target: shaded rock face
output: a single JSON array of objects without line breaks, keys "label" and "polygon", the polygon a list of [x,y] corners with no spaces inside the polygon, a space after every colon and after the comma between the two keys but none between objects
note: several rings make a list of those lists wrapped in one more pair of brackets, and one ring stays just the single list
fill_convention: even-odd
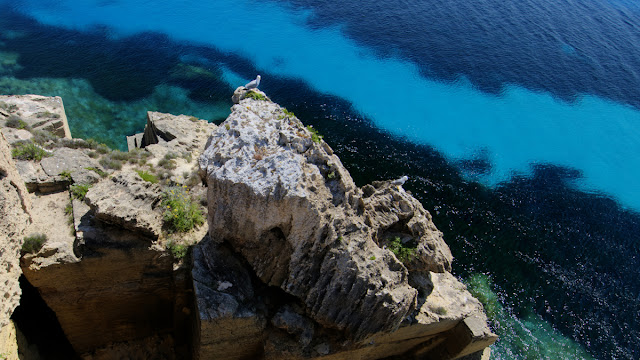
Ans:
[{"label": "shaded rock face", "polygon": [[[318,138],[296,118],[272,102],[246,98],[243,89],[238,89],[231,115],[211,135],[200,161],[200,169],[208,184],[209,232],[212,244],[200,250],[194,266],[200,276],[207,271],[196,263],[205,261],[210,264],[223,261],[217,246],[229,246],[251,269],[263,285],[277,288],[293,299],[281,307],[237,315],[233,312],[219,313],[229,305],[224,295],[209,296],[206,301],[201,301],[202,291],[196,291],[201,322],[200,338],[214,336],[202,323],[245,321],[248,315],[256,324],[268,319],[263,334],[264,348],[255,350],[254,355],[269,358],[291,358],[372,359],[405,354],[410,357],[423,357],[448,351],[441,359],[454,358],[491,344],[496,338],[487,327],[480,303],[469,294],[464,286],[450,274],[452,255],[428,213],[416,199],[392,182],[378,182],[359,189],[328,145]],[[481,329],[452,346],[451,340],[469,328],[462,320],[478,316]],[[223,353],[211,348],[206,354],[226,358]],[[201,287],[194,275],[194,287]],[[239,295],[226,294],[236,301]]]},{"label": "shaded rock face", "polygon": [[9,324],[9,319],[19,302],[21,293],[18,281],[21,274],[19,260],[25,232],[31,221],[31,200],[26,188],[15,167],[9,146],[3,134],[0,132],[0,299],[0,330]]}]

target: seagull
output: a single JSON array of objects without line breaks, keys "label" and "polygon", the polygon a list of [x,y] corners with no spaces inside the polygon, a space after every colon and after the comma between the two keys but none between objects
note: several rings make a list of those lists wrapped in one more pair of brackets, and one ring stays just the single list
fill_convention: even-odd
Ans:
[{"label": "seagull", "polygon": [[257,75],[256,79],[252,81],[245,85],[245,88],[248,89],[253,89],[258,87],[260,83],[261,77],[260,75]]},{"label": "seagull", "polygon": [[402,176],[401,178],[391,181],[391,185],[394,185],[401,186],[408,180],[408,176]]}]

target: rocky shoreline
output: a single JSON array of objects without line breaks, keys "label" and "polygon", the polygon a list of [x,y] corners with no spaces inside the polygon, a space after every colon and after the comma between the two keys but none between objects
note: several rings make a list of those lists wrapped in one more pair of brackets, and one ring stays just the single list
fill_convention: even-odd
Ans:
[{"label": "rocky shoreline", "polygon": [[[2,262],[9,270],[2,276],[3,308],[0,335],[12,333],[11,315],[20,300],[20,272],[53,311],[76,356],[86,359],[152,358],[239,359],[379,359],[386,358],[421,359],[488,358],[488,346],[495,341],[480,304],[450,272],[453,257],[424,207],[400,186],[385,180],[358,188],[329,145],[316,132],[258,90],[237,89],[231,114],[220,126],[192,117],[149,112],[144,132],[128,138],[129,153],[116,152],[94,142],[70,138],[61,99],[33,96],[0,96],[0,114],[2,158],[0,169],[2,184]],[[39,358],[8,340],[0,348],[7,358]],[[46,234],[46,240],[38,250],[25,251],[22,243],[34,233]],[[40,159],[12,159],[25,143],[32,143]]]}]

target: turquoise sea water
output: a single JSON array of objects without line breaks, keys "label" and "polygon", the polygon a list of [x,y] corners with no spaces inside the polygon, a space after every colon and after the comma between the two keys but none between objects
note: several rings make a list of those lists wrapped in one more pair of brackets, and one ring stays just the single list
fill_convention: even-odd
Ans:
[{"label": "turquoise sea water", "polygon": [[[640,205],[640,109],[637,47],[640,43],[640,11],[635,4],[619,1],[432,2],[378,1],[344,4],[333,1],[221,1],[203,2],[33,0],[0,2],[5,11],[0,17],[0,92],[62,95],[74,136],[93,137],[124,148],[124,136],[143,130],[145,110],[190,114],[213,121],[224,119],[229,111],[231,91],[261,73],[263,89],[274,99],[332,133],[326,135],[359,180],[406,173],[411,177],[411,185],[444,232],[459,262],[457,270],[493,309],[493,322],[501,339],[495,346],[496,358],[637,358],[640,309],[640,286],[637,279],[619,273],[638,270],[637,215]],[[602,260],[593,251],[619,259]],[[604,243],[603,249],[579,249]],[[383,161],[395,164],[385,169]]]}]

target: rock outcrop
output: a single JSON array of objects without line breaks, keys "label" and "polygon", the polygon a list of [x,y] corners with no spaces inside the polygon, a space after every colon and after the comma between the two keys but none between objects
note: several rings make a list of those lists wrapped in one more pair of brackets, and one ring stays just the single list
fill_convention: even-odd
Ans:
[{"label": "rock outcrop", "polygon": [[[299,120],[254,89],[256,95],[236,94],[239,102],[232,109],[232,114],[212,133],[199,164],[208,184],[209,226],[211,242],[229,246],[241,256],[264,286],[277,287],[301,309],[297,317],[277,309],[275,314],[256,310],[253,323],[265,316],[273,326],[298,339],[292,347],[275,338],[270,330],[264,331],[266,357],[281,358],[283,350],[293,358],[321,356],[379,358],[406,353],[424,343],[432,344],[420,352],[439,351],[434,338],[440,336],[446,344],[446,334],[461,326],[466,328],[465,319],[480,316],[482,327],[481,343],[486,346],[496,340],[482,317],[482,307],[450,273],[452,257],[450,251],[422,205],[399,186],[384,182],[358,188],[331,148],[309,127],[305,128]],[[201,322],[206,324],[240,318],[232,313],[212,313],[210,309],[229,305],[221,294],[218,301],[198,302]],[[214,262],[220,258],[215,249],[202,247],[200,256]],[[460,350],[442,358],[454,358],[475,349],[468,338]],[[242,303],[242,297],[214,286],[213,291],[221,292]],[[327,341],[319,343],[311,334],[308,323],[321,330],[316,337]],[[208,337],[206,326],[200,326],[200,338]],[[225,280],[233,290],[241,281]],[[451,298],[443,301],[441,294],[451,289]],[[289,325],[283,322],[283,318],[294,319]],[[342,339],[342,345],[335,341],[335,336]],[[217,356],[227,358],[222,351]]]}]

